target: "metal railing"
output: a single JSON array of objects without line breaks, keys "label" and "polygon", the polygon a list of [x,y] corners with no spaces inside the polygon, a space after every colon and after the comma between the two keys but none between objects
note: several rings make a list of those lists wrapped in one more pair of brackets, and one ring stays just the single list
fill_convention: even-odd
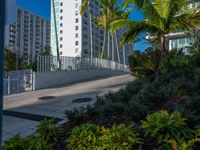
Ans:
[{"label": "metal railing", "polygon": [[91,59],[92,58],[76,57],[69,57],[61,56],[59,60],[58,60],[56,56],[38,56],[37,61],[37,72],[43,72],[63,70],[68,71],[83,69],[106,69],[118,71],[129,72],[129,70],[128,66],[120,63],[109,60],[95,58]]},{"label": "metal railing", "polygon": [[32,70],[17,70],[19,71],[4,72],[4,95],[9,95],[14,94],[21,93],[29,91],[33,91],[34,87],[33,86],[34,78],[34,74]]}]

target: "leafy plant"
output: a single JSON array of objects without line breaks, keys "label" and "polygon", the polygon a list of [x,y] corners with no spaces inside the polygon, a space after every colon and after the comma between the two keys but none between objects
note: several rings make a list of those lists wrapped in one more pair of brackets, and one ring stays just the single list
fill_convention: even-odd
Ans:
[{"label": "leafy plant", "polygon": [[50,143],[56,142],[57,140],[58,135],[62,133],[63,131],[63,129],[53,120],[43,119],[45,120],[41,121],[37,127],[36,134],[37,132],[38,136],[44,139]]},{"label": "leafy plant", "polygon": [[85,124],[78,126],[73,129],[71,134],[67,141],[67,149],[74,150],[72,149],[80,150],[97,149],[98,149],[100,143],[99,142],[100,134],[100,130],[99,126],[98,126],[91,124]]},{"label": "leafy plant", "polygon": [[187,128],[186,119],[183,118],[179,112],[175,112],[171,114],[170,114],[166,111],[162,111],[151,114],[146,117],[146,121],[142,121],[142,128],[143,128],[145,133],[145,137],[151,137],[157,140],[158,144],[162,144],[164,141],[173,140],[177,141],[180,139],[184,139],[190,137],[191,133],[191,131]]},{"label": "leafy plant", "polygon": [[138,138],[136,133],[132,130],[131,126],[127,127],[123,124],[118,126],[114,125],[111,129],[97,126],[92,124],[84,124],[82,125],[74,128],[71,134],[71,135],[67,141],[67,148],[71,150],[72,149],[82,150],[87,149],[95,149],[99,150],[110,149],[116,150],[114,149],[123,150],[127,150],[131,149],[133,145],[141,145],[143,141],[139,138]]},{"label": "leafy plant", "polygon": [[182,54],[182,52],[178,50],[175,49],[171,51],[163,51],[158,49],[150,48],[144,52],[136,51],[131,55],[129,57],[129,65],[132,75],[139,77],[144,76],[149,76],[153,75],[157,77],[166,69],[166,65],[170,59],[172,59]]},{"label": "leafy plant", "polygon": [[101,128],[101,132],[102,136],[101,137],[102,145],[104,148],[105,149],[112,149],[123,150],[127,150],[131,149],[133,145],[141,145],[142,143],[142,141],[139,137],[138,139],[136,132],[132,130],[131,126],[126,127],[124,124],[123,124],[116,126],[115,124],[111,129],[107,129],[103,127]]},{"label": "leafy plant", "polygon": [[52,145],[48,144],[47,141],[42,138],[37,138],[39,137],[32,135],[34,136],[30,136],[26,138],[22,138],[18,135],[15,136],[9,140],[5,142],[5,144],[3,146],[3,150],[53,150]]}]

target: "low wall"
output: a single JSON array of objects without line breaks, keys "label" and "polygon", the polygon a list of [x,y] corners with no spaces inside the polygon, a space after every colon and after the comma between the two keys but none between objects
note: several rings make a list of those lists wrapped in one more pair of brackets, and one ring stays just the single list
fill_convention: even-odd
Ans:
[{"label": "low wall", "polygon": [[56,86],[60,86],[71,83],[82,81],[84,81],[100,77],[108,76],[112,76],[125,74],[125,73],[120,71],[116,71],[104,69],[90,69],[88,70],[81,70],[67,71],[63,71],[49,72],[35,73],[35,79],[34,86],[34,90],[44,89],[47,88],[51,88]]}]

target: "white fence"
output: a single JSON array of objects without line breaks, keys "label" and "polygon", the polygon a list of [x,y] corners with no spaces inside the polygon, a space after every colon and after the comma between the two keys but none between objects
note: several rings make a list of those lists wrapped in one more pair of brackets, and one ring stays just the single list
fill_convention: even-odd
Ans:
[{"label": "white fence", "polygon": [[20,93],[29,91],[33,91],[33,87],[34,77],[33,78],[34,72],[33,74],[32,70],[17,70],[19,71],[4,72],[4,95],[7,95]]},{"label": "white fence", "polygon": [[108,60],[95,58],[91,59],[92,58],[76,57],[67,57],[61,56],[59,59],[55,56],[38,56],[37,61],[37,72],[46,72],[51,71],[66,70],[70,71],[70,70],[89,69],[93,69],[91,68],[98,69],[105,69],[114,70],[118,71],[129,72],[129,70],[128,66],[120,63]]}]

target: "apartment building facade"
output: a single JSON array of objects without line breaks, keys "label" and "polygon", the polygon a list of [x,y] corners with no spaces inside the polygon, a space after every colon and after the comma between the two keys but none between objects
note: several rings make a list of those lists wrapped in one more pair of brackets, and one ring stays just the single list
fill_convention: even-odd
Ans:
[{"label": "apartment building facade", "polygon": [[[104,30],[99,28],[96,24],[93,18],[96,16],[100,16],[100,12],[101,6],[97,0],[91,0],[89,7],[86,11],[82,17],[80,14],[80,7],[82,3],[82,0],[72,0],[68,1],[64,0],[54,0],[54,6],[52,3],[51,14],[51,46],[53,51],[53,55],[57,55],[57,45],[58,44],[59,50],[60,56],[77,57],[100,57],[102,50],[104,39]],[[127,56],[132,52],[132,46],[126,44],[124,52],[122,47],[119,47],[119,53],[121,61],[122,61],[124,57],[123,54],[125,53],[125,59],[126,63],[128,60]],[[109,47],[110,51],[108,53],[108,37],[106,40],[104,53],[108,59],[112,59],[112,42],[110,38]],[[114,57],[117,61],[117,52],[115,47]],[[56,41],[55,26],[56,26],[58,42],[57,44]],[[117,32],[117,39],[119,40],[120,36],[122,32]],[[54,24],[56,19],[56,25]],[[55,15],[53,14],[55,10]],[[52,7],[55,6],[55,9]]]},{"label": "apartment building facade", "polygon": [[8,48],[14,52],[18,55],[18,57],[22,58],[23,62],[29,64],[34,63],[36,60],[37,55],[41,53],[44,50],[45,46],[50,46],[50,22],[42,17],[35,14],[27,10],[20,7],[16,5],[16,0],[7,0],[6,8],[7,12],[6,15],[7,17],[5,33],[5,47]]}]

